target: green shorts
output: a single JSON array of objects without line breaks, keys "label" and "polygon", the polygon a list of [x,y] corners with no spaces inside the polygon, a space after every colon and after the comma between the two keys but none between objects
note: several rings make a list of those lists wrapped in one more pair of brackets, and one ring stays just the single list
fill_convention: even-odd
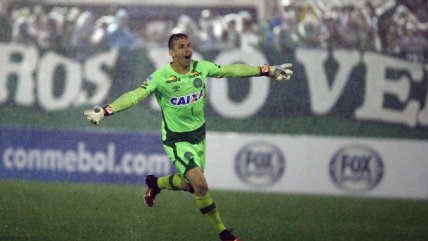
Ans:
[{"label": "green shorts", "polygon": [[198,167],[203,171],[205,167],[205,163],[206,141],[204,140],[197,144],[192,144],[188,142],[176,142],[174,146],[164,145],[164,148],[169,158],[182,176],[183,178],[187,172],[193,168]]}]

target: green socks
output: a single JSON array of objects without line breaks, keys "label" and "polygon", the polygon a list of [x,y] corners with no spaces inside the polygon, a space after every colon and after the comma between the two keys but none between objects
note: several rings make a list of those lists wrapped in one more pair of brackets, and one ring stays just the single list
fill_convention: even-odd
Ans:
[{"label": "green socks", "polygon": [[181,184],[183,180],[182,180],[181,176],[177,173],[169,176],[159,177],[157,181],[157,184],[160,189],[179,190],[181,190]]},{"label": "green socks", "polygon": [[[218,233],[219,233],[226,229],[226,228],[222,221],[219,213],[213,200],[209,194],[206,194],[204,197],[195,196],[195,199],[197,206],[203,215],[208,219],[210,223],[212,223]],[[180,175],[177,173],[175,174],[158,178],[157,183],[159,189],[178,190],[182,190],[181,188],[183,180]]]},{"label": "green socks", "polygon": [[202,197],[196,196],[195,197],[196,203],[202,214],[213,224],[215,228],[218,233],[226,229],[226,228],[222,221],[219,213],[213,200],[209,194],[206,195]]}]

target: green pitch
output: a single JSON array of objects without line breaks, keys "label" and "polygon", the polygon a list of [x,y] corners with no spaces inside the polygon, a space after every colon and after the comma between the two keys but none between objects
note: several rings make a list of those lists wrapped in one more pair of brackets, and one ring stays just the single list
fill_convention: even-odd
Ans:
[{"label": "green pitch", "polygon": [[[210,225],[198,211],[190,194],[182,192],[162,191],[154,208],[148,208],[143,201],[143,188],[135,186],[52,183],[2,180],[0,184],[0,240],[38,240],[42,241],[55,240],[65,241],[70,240],[92,241],[101,240],[182,241],[215,241],[217,237]],[[424,241],[428,236],[428,201],[378,199],[286,194],[267,194],[239,192],[211,191],[226,224],[235,228],[235,232],[245,241],[350,241],[354,240],[387,241]]]}]

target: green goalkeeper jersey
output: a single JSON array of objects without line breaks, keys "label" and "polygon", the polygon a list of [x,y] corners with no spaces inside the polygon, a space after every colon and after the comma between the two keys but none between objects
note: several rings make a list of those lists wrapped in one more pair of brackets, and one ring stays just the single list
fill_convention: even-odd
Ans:
[{"label": "green goalkeeper jersey", "polygon": [[154,93],[162,112],[162,137],[163,141],[187,141],[193,143],[197,143],[201,141],[205,138],[205,120],[204,109],[207,97],[206,86],[206,77],[220,78],[227,77],[240,77],[259,76],[260,72],[259,68],[243,64],[237,64],[226,66],[220,66],[208,61],[197,61],[193,60],[188,73],[184,74],[179,74],[174,71],[170,63],[156,71],[146,79],[140,87],[136,89],[126,93],[109,105],[117,112],[134,105],[151,94]]}]

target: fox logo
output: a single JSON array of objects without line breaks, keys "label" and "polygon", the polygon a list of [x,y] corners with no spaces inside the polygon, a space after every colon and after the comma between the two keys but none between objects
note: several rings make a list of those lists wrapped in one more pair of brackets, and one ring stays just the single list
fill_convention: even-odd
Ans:
[{"label": "fox logo", "polygon": [[175,97],[170,98],[170,104],[174,105],[175,106],[180,106],[192,104],[201,100],[204,96],[204,91],[202,88],[200,91],[187,95],[183,96]]}]

